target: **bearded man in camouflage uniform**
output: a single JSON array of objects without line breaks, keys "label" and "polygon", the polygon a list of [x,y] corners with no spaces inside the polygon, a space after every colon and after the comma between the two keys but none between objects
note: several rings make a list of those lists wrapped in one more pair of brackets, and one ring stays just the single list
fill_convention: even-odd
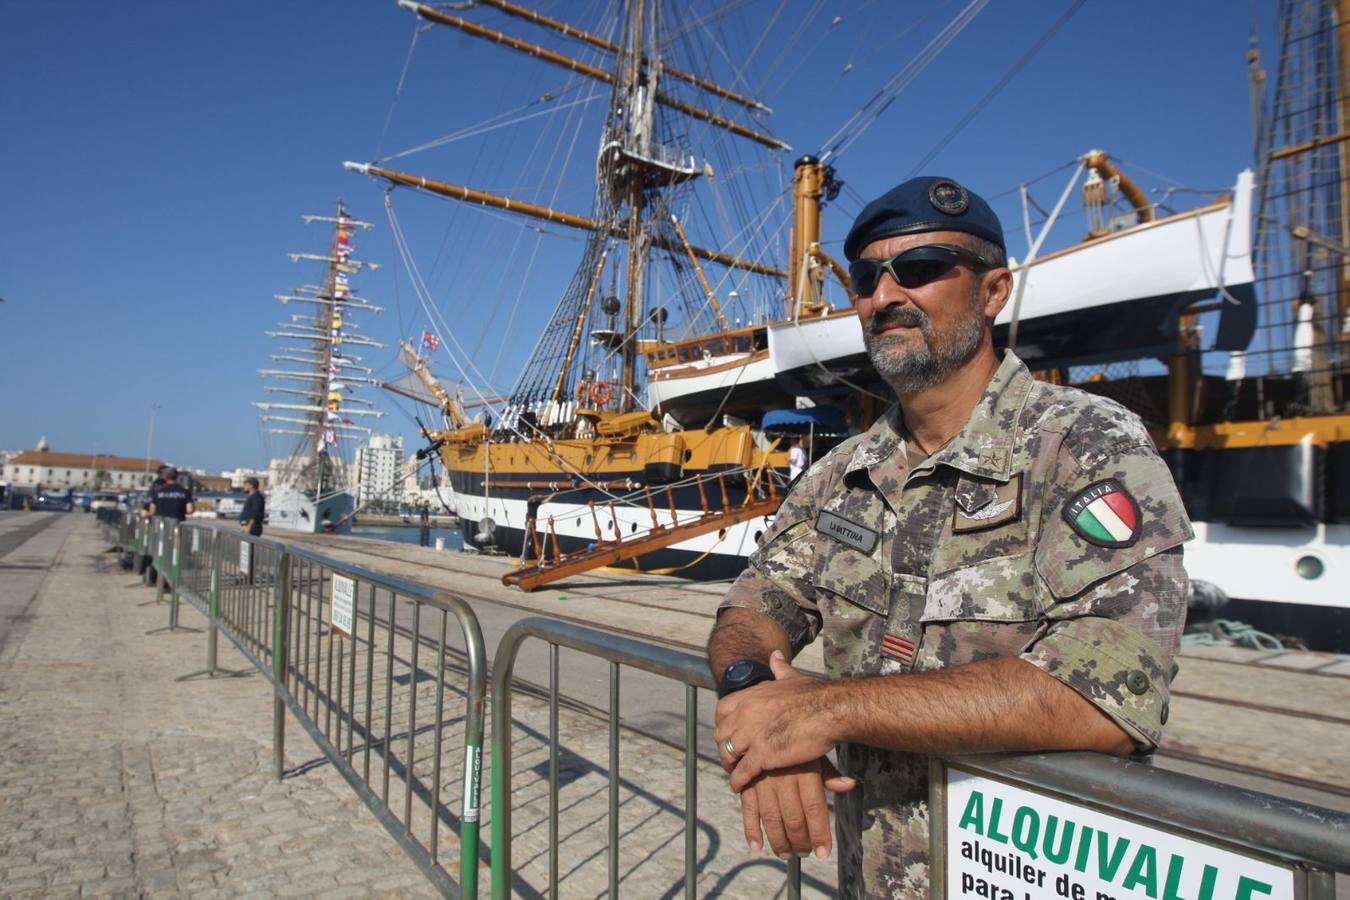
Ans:
[{"label": "bearded man in camouflage uniform", "polygon": [[[1035,380],[1014,353],[994,351],[991,328],[1013,289],[999,222],[987,203],[951,180],[928,177],[900,185],[863,209],[845,243],[867,350],[900,402],[866,432],[839,445],[809,469],[786,498],[772,527],[722,605],[707,648],[720,693],[715,734],[721,759],[741,797],[747,842],[758,851],[762,832],[775,853],[827,856],[832,846],[824,790],[834,790],[841,897],[927,897],[929,873],[928,754],[1023,750],[1089,750],[1117,754],[1152,751],[1160,739],[1185,609],[1186,581],[1180,545],[1193,535],[1173,480],[1139,419],[1115,402]],[[825,682],[795,670],[788,660],[818,636],[824,642]],[[837,748],[837,771],[825,756]]]}]

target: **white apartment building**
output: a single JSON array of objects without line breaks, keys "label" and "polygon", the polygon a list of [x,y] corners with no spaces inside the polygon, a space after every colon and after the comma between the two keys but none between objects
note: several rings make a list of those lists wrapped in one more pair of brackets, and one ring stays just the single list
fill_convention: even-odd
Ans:
[{"label": "white apartment building", "polygon": [[372,433],[367,444],[357,447],[354,465],[357,503],[359,507],[374,501],[398,502],[402,488],[403,440],[401,436]]}]

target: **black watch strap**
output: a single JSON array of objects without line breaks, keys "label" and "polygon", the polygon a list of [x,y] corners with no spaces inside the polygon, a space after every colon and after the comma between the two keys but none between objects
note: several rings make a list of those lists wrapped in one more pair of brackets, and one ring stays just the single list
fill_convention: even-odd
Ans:
[{"label": "black watch strap", "polygon": [[718,682],[718,695],[719,699],[764,681],[772,680],[774,676],[769,666],[756,660],[743,658],[736,660],[727,666]]}]

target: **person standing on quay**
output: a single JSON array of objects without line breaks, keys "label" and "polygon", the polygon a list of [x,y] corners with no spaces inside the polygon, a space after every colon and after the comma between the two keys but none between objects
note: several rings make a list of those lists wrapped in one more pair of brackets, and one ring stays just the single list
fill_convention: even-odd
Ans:
[{"label": "person standing on quay", "polygon": [[[900,401],[866,432],[841,444],[809,468],[786,497],[769,532],[722,604],[707,650],[720,689],[714,735],[733,790],[740,793],[746,840],[757,851],[765,835],[775,854],[828,855],[832,845],[824,790],[834,790],[840,897],[924,898],[929,894],[929,755],[1014,750],[1089,750],[1117,755],[1154,750],[1168,716],[1169,685],[1184,619],[1187,582],[1180,545],[1192,535],[1175,483],[1139,419],[1115,402],[1035,380],[1013,352],[995,353],[991,325],[1013,290],[1000,224],[987,202],[950,179],[923,177],[901,184],[862,209],[844,244],[868,356]],[[823,640],[827,681],[816,681],[787,661],[818,636]],[[838,769],[825,756],[837,749]]]},{"label": "person standing on quay", "polygon": [[265,500],[259,489],[260,485],[258,478],[250,477],[244,481],[244,490],[247,496],[240,514],[239,522],[242,531],[251,536],[261,536],[263,532],[263,523],[265,515]]},{"label": "person standing on quay", "polygon": [[429,501],[423,501],[419,511],[419,545],[425,547],[430,545],[430,524]]}]

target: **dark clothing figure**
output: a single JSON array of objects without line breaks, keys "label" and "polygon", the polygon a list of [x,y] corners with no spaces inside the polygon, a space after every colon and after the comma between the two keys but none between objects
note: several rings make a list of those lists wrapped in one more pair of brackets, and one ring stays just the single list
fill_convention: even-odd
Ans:
[{"label": "dark clothing figure", "polygon": [[239,521],[241,525],[248,525],[248,535],[253,536],[261,536],[263,532],[263,521],[265,513],[265,502],[261,492],[253,491],[246,499],[240,514]]},{"label": "dark clothing figure", "polygon": [[194,502],[191,491],[176,482],[172,482],[162,485],[152,496],[152,504],[155,515],[182,521],[187,517],[188,509]]},{"label": "dark clothing figure", "polygon": [[420,545],[425,547],[430,545],[430,528],[429,507],[423,506],[419,512],[419,541]]}]

